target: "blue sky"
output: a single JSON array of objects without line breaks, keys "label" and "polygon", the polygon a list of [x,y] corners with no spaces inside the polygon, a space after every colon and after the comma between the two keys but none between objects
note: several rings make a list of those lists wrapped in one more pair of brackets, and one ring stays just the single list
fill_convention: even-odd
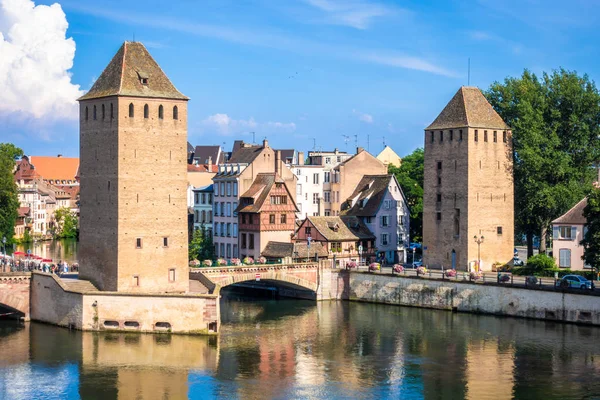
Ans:
[{"label": "blue sky", "polygon": [[[227,150],[236,138],[251,142],[253,130],[257,142],[266,136],[273,147],[307,150],[312,148],[354,150],[356,139],[360,145],[375,153],[381,150],[384,140],[402,156],[423,145],[423,128],[433,120],[460,86],[467,84],[467,61],[471,57],[471,84],[485,89],[494,81],[521,74],[525,67],[539,74],[562,66],[598,78],[599,33],[597,29],[600,5],[597,1],[457,1],[269,0],[178,0],[165,5],[164,1],[148,0],[141,2],[106,0],[99,2],[67,0],[59,2],[68,22],[66,37],[74,40],[75,51],[70,72],[71,86],[36,89],[40,93],[60,94],[58,101],[71,106],[47,106],[42,116],[31,115],[22,99],[30,94],[23,88],[14,89],[15,108],[0,107],[0,140],[14,142],[29,154],[78,156],[77,109],[71,103],[73,84],[87,91],[125,39],[143,42],[178,89],[189,97],[189,139],[192,144],[224,144]],[[44,20],[60,19],[55,8],[53,16],[31,24],[32,36],[54,37],[48,33],[61,24],[48,22],[49,27],[44,27]],[[2,24],[2,5],[10,0],[0,0],[0,30],[6,38],[12,22]],[[21,24],[26,25],[30,14],[23,12]],[[49,5],[53,2],[37,1],[35,5]],[[55,62],[47,55],[44,62]],[[14,99],[2,99],[7,105]],[[69,50],[60,51],[68,58]],[[51,43],[39,47],[53,48]]]}]

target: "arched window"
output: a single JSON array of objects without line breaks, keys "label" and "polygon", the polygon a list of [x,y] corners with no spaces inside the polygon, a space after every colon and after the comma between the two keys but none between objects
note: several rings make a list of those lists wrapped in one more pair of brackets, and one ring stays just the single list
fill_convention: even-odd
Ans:
[{"label": "arched window", "polygon": [[162,105],[159,105],[158,115],[159,119],[163,119],[164,117],[164,110]]},{"label": "arched window", "polygon": [[96,120],[97,118],[97,110],[95,104],[93,107],[93,120]]},{"label": "arched window", "polygon": [[102,120],[106,119],[105,118],[105,106],[106,105],[102,104],[102,109],[101,107],[102,113]]},{"label": "arched window", "polygon": [[178,120],[178,108],[179,107],[175,106],[173,108],[173,118],[174,120]]},{"label": "arched window", "polygon": [[112,120],[114,117],[113,109],[113,105],[111,102],[110,107],[110,119]]},{"label": "arched window", "polygon": [[144,117],[145,119],[149,118],[149,107],[146,103],[144,106]]},{"label": "arched window", "polygon": [[88,108],[86,105],[85,110],[85,119],[87,122],[88,118]]},{"label": "arched window", "polygon": [[132,118],[134,117],[134,107],[133,103],[130,103],[129,108],[129,117]]}]

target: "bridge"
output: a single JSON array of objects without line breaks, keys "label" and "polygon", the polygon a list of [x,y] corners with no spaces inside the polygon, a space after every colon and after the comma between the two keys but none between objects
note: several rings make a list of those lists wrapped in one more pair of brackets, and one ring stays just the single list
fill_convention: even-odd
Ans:
[{"label": "bridge", "polygon": [[9,316],[20,317],[26,321],[30,320],[30,293],[31,273],[0,273],[0,316]]},{"label": "bridge", "polygon": [[201,293],[218,293],[221,288],[238,283],[257,281],[270,281],[287,286],[295,287],[315,292],[317,300],[324,300],[324,293],[331,287],[331,267],[328,261],[321,262],[285,264],[230,266],[222,266],[195,268],[190,268],[190,291]]}]

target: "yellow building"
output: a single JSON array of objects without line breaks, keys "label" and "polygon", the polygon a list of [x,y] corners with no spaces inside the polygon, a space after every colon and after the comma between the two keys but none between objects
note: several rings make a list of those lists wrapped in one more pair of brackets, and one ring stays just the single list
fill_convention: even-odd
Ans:
[{"label": "yellow building", "polygon": [[490,270],[494,262],[506,263],[512,261],[514,238],[514,190],[513,186],[511,133],[510,128],[495,111],[477,87],[461,87],[435,120],[425,131],[423,228],[424,261],[425,265],[452,267],[464,270],[475,266],[479,259],[484,270]]},{"label": "yellow building", "polygon": [[392,165],[397,166],[395,167],[400,167],[402,161],[400,157],[396,152],[386,145],[382,151],[378,154],[376,158],[382,162],[387,166]]}]

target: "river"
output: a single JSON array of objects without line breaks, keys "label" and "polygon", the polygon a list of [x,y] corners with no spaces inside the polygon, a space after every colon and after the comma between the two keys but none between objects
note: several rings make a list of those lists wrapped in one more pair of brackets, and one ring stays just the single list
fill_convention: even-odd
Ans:
[{"label": "river", "polygon": [[[39,241],[17,245],[15,247],[14,251],[19,251],[27,254],[27,250],[31,250],[31,255],[37,255],[43,258],[52,259],[54,262],[65,261],[70,265],[77,262],[78,248],[79,244],[76,239],[60,239],[62,240],[43,241]],[[8,255],[12,254],[12,250],[8,249]]]},{"label": "river", "polygon": [[415,399],[569,399],[598,398],[600,394],[600,328],[528,320],[482,316],[394,306],[343,302],[315,302],[295,300],[251,300],[224,296],[222,300],[222,331],[217,337],[137,334],[84,333],[37,323],[0,322],[0,399],[7,399],[200,399],[211,398],[256,399],[334,399],[341,398],[373,399],[390,398]]}]

